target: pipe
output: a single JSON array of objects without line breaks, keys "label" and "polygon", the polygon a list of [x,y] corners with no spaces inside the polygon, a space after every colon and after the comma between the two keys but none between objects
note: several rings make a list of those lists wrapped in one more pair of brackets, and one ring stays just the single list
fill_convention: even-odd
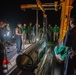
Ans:
[{"label": "pipe", "polygon": [[38,52],[39,54],[38,50],[42,45],[44,42],[45,41],[40,41],[38,42],[32,47],[26,50],[25,53],[21,54],[23,55],[18,55],[16,59],[16,63],[18,68],[22,70],[31,70],[36,66],[38,59]]}]

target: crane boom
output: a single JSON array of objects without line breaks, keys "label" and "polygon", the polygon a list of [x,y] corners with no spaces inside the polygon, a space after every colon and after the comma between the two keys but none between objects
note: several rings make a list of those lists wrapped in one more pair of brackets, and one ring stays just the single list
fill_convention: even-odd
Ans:
[{"label": "crane boom", "polygon": [[73,1],[74,0],[60,0],[61,4],[60,4],[62,8],[61,15],[61,19],[60,30],[59,39],[59,43],[62,41],[68,29],[69,25],[70,14],[73,7],[72,5]]}]

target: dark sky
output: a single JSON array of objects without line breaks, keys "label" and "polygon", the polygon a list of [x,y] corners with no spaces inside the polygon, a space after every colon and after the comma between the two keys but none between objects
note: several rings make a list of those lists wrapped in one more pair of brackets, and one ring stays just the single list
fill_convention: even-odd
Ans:
[{"label": "dark sky", "polygon": [[[24,9],[23,11],[20,7],[21,4],[36,4],[36,0],[1,0],[0,3],[0,21],[2,21],[10,23],[12,27],[15,27],[17,23],[25,23],[23,22],[27,23],[28,26],[29,22],[32,22],[34,25],[36,22],[36,11],[34,10],[29,9],[24,11]],[[61,12],[60,11],[54,12],[56,11],[46,11],[48,22],[49,23],[53,24],[51,25],[58,24],[60,23],[60,17],[61,13],[60,15]],[[42,24],[43,19],[42,15],[43,17],[42,13],[43,12],[39,10],[39,23]],[[54,0],[41,0],[42,3],[49,3],[54,2]],[[72,11],[75,13],[75,10]]]}]

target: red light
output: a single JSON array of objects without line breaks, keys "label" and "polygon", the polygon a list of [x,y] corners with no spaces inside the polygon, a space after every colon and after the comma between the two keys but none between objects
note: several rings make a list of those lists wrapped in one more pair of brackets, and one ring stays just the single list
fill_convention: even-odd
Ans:
[{"label": "red light", "polygon": [[4,58],[3,63],[4,65],[10,63],[10,60],[8,60]]}]

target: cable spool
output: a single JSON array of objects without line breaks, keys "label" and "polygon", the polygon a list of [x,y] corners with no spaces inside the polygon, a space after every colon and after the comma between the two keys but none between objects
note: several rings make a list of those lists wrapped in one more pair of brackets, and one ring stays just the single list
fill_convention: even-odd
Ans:
[{"label": "cable spool", "polygon": [[31,70],[33,67],[33,60],[29,55],[23,54],[22,55],[18,55],[16,59],[16,63],[18,68],[21,70]]}]

